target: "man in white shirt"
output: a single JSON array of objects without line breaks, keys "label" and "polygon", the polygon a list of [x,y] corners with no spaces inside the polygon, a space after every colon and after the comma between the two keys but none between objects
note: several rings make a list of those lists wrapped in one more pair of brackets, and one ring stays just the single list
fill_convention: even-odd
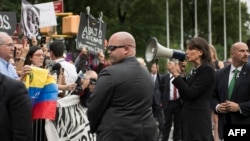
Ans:
[{"label": "man in white shirt", "polygon": [[[178,141],[182,139],[181,134],[181,109],[183,100],[180,97],[178,89],[176,88],[172,82],[174,78],[172,74],[168,72],[169,73],[165,73],[161,78],[161,81],[160,88],[162,96],[161,95],[162,101],[162,106],[164,113],[165,127],[163,133],[163,137],[162,141],[168,141],[170,137],[170,134],[172,126],[173,124],[173,141]],[[171,59],[169,63],[173,63],[173,64],[177,66],[179,65],[180,69],[179,71],[184,77],[185,75],[185,68],[186,62],[179,62],[178,60],[172,59]],[[168,64],[168,63],[166,64],[167,66]]]},{"label": "man in white shirt", "polygon": [[[68,62],[67,62],[63,56],[65,48],[65,46],[62,42],[58,41],[54,41],[54,42],[50,44],[49,49],[51,59],[56,63],[60,63],[62,68],[64,69],[64,73],[66,86],[64,87],[59,87],[59,89],[64,90],[65,90],[69,91],[74,89],[75,87],[75,83],[77,79],[78,76],[77,73],[75,66],[75,65]],[[64,93],[67,95],[68,93],[69,92]]]}]

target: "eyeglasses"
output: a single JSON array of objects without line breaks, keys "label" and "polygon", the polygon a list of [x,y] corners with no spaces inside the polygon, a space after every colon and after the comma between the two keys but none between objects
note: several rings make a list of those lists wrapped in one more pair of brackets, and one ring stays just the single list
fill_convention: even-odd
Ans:
[{"label": "eyeglasses", "polygon": [[10,48],[13,48],[15,46],[11,43],[7,44],[0,44],[0,45],[4,45]]},{"label": "eyeglasses", "polygon": [[117,49],[118,48],[122,48],[128,46],[133,46],[131,45],[123,45],[121,46],[108,46],[107,48],[109,51],[113,51]]}]

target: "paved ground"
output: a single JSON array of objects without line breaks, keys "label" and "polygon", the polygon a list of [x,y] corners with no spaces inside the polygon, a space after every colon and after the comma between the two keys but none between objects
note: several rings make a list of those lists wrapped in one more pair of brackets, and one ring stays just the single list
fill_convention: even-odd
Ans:
[{"label": "paved ground", "polygon": [[[173,126],[172,126],[169,137],[169,140],[167,141],[173,141],[172,137],[173,133]],[[156,121],[157,127],[158,125],[158,121]],[[161,141],[161,138],[159,138],[159,141]]]},{"label": "paved ground", "polygon": [[[173,126],[172,126],[169,137],[169,140],[167,141],[173,141],[172,134],[173,136]],[[159,138],[159,141],[161,141],[161,138]]]}]

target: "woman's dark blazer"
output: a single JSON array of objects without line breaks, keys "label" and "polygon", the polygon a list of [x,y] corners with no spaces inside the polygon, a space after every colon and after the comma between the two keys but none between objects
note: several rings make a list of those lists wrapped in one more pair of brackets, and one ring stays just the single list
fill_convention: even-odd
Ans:
[{"label": "woman's dark blazer", "polygon": [[186,141],[191,141],[195,140],[204,141],[211,141],[213,140],[211,118],[211,109],[210,102],[214,86],[215,78],[215,73],[213,67],[210,65],[202,65],[192,72],[194,73],[190,77],[186,82],[179,76],[173,80],[173,84],[178,88],[180,96],[184,100],[183,105],[183,107],[181,113],[181,121],[183,136],[183,140]]}]

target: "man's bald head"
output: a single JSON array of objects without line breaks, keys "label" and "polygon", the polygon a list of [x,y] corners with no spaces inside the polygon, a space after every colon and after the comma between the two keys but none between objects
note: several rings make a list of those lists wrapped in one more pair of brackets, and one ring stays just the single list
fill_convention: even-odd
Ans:
[{"label": "man's bald head", "polygon": [[247,44],[243,42],[238,42],[234,43],[231,47],[230,53],[232,60],[232,64],[236,67],[238,67],[246,63],[247,63],[248,59],[249,51]]},{"label": "man's bald head", "polygon": [[136,54],[136,43],[134,38],[132,34],[131,36],[131,34],[127,32],[122,31],[120,32],[115,33],[110,37],[109,41],[109,45],[112,45],[113,42],[118,44],[121,45],[127,45],[132,48],[130,48],[131,54],[129,55],[135,56]]},{"label": "man's bald head", "polygon": [[94,71],[93,70],[89,70],[85,72],[86,77],[91,78],[97,79],[98,78],[98,74]]},{"label": "man's bald head", "polygon": [[4,32],[0,32],[0,58],[4,59],[5,61],[9,62],[10,58],[13,58],[14,54],[14,50],[13,41],[11,37],[6,33]]},{"label": "man's bald head", "polygon": [[109,57],[111,63],[114,64],[122,62],[125,58],[136,55],[136,45],[134,37],[129,33],[127,32],[121,31],[123,32],[118,32],[113,34],[109,39],[109,45],[107,49],[108,49]]},{"label": "man's bald head", "polygon": [[246,43],[242,42],[238,42],[234,43],[231,47],[231,51],[230,49],[231,52],[238,48],[242,46],[247,47],[248,47]]},{"label": "man's bald head", "polygon": [[5,41],[9,39],[10,40],[11,39],[12,40],[10,36],[5,32],[0,32],[0,44],[5,44],[7,42]]}]

